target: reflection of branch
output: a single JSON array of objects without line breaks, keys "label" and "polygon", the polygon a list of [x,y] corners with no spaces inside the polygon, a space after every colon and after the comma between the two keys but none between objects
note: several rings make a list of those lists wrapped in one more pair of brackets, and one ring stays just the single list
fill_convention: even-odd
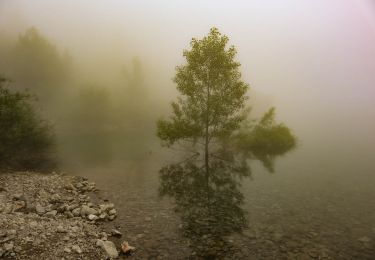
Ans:
[{"label": "reflection of branch", "polygon": [[[193,146],[189,146],[185,145],[180,142],[177,142],[175,146],[170,147],[171,149],[175,151],[186,152],[191,152],[195,153],[196,151],[192,148],[194,148]],[[181,147],[181,149],[177,148],[180,147]]]},{"label": "reflection of branch", "polygon": [[[195,153],[197,152],[195,148],[196,148],[195,146],[196,144],[203,145],[199,142],[190,140],[179,140],[178,142],[177,140],[175,146],[170,147],[172,150],[184,152],[190,152]],[[181,147],[183,149],[178,149],[177,147]],[[183,143],[186,142],[188,143]]]},{"label": "reflection of branch", "polygon": [[194,152],[196,153],[191,156],[177,163],[178,164],[182,164],[186,162],[192,160],[190,159],[195,159],[195,157],[197,157],[201,154],[198,152]]},{"label": "reflection of branch", "polygon": [[176,147],[170,147],[171,150],[181,152],[187,152],[196,153],[196,151],[192,150],[185,149],[183,148],[184,149],[179,149]]},{"label": "reflection of branch", "polygon": [[215,155],[216,154],[211,154],[211,156],[217,159],[230,163],[234,162],[234,160],[232,160],[220,157]]},{"label": "reflection of branch", "polygon": [[185,140],[180,140],[177,142],[182,141],[184,141],[189,143],[193,146],[197,144],[202,145],[203,147],[204,143],[197,141],[198,140],[195,141],[187,139],[183,139]]},{"label": "reflection of branch", "polygon": [[215,158],[220,160],[225,163],[225,166],[234,171],[241,174],[243,176],[247,176],[247,172],[248,173],[252,174],[246,163],[246,159],[244,157],[242,162],[241,159],[239,159],[238,160],[234,157],[230,159],[227,159],[213,154],[210,155]]}]

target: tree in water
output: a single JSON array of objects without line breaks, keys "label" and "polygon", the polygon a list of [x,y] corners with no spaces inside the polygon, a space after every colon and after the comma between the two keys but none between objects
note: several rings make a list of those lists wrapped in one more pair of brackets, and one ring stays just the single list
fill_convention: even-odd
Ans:
[{"label": "tree in water", "polygon": [[[222,237],[241,230],[246,222],[240,210],[235,218],[228,217],[220,218],[220,225],[228,227],[224,232],[218,232],[216,226],[212,224],[215,214],[223,211],[219,204],[228,206],[225,210],[236,212],[235,208],[239,208],[244,199],[238,195],[241,177],[246,176],[251,176],[251,169],[248,162],[252,159],[260,160],[267,169],[272,172],[275,158],[293,149],[296,145],[296,139],[289,129],[283,124],[275,123],[275,111],[273,107],[259,120],[250,120],[249,115],[249,110],[246,106],[248,84],[241,80],[240,63],[235,60],[236,50],[234,46],[227,46],[229,40],[227,36],[221,34],[216,28],[212,28],[207,36],[200,40],[193,38],[190,44],[192,49],[182,52],[187,64],[177,67],[174,80],[181,95],[172,105],[173,114],[167,119],[162,119],[157,122],[157,133],[163,145],[172,148],[177,148],[184,151],[183,161],[161,168],[161,194],[176,197],[177,206],[184,219],[194,219],[200,223],[200,231],[193,231],[202,238],[209,236],[216,237],[216,241],[220,241]],[[181,202],[193,188],[192,182],[201,187],[198,203],[190,204],[195,207],[202,208],[206,215],[194,214],[195,210],[180,205],[189,205]],[[186,187],[182,193],[166,187],[173,187],[173,180]],[[195,225],[186,225],[187,229]],[[199,241],[208,241],[201,238]],[[191,234],[190,230],[185,232]]]}]

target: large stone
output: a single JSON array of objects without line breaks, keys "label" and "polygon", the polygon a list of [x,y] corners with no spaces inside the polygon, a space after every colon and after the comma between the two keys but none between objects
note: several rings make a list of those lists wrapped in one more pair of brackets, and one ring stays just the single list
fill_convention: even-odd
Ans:
[{"label": "large stone", "polygon": [[112,209],[107,213],[110,215],[116,215],[117,213],[116,209]]},{"label": "large stone", "polygon": [[91,220],[95,220],[99,218],[95,215],[93,214],[89,214],[91,215],[88,215],[88,219]]},{"label": "large stone", "polygon": [[5,243],[4,246],[5,251],[12,251],[14,247],[14,246],[13,242],[9,242],[11,243]]},{"label": "large stone", "polygon": [[84,216],[93,215],[97,215],[98,213],[95,209],[91,208],[86,205],[83,205],[81,209],[81,215]]},{"label": "large stone", "polygon": [[109,203],[107,204],[101,204],[99,207],[101,212],[105,212],[110,210],[114,208],[114,204],[113,203]]},{"label": "large stone", "polygon": [[35,207],[36,213],[40,215],[45,213],[46,211],[44,207],[39,204],[38,203]]},{"label": "large stone", "polygon": [[65,187],[66,190],[75,190],[75,187],[70,183],[68,184],[66,184]]},{"label": "large stone", "polygon": [[20,200],[25,201],[25,199],[24,194],[20,193],[17,193],[13,195],[13,200]]},{"label": "large stone", "polygon": [[65,228],[61,225],[57,226],[57,232],[60,233],[67,233],[67,229]]},{"label": "large stone", "polygon": [[81,213],[81,208],[75,208],[72,212],[73,216],[78,217]]},{"label": "large stone", "polygon": [[8,230],[7,233],[8,236],[13,236],[17,234],[17,231],[13,229],[12,230]]},{"label": "large stone", "polygon": [[116,236],[121,237],[122,235],[122,234],[119,230],[115,229],[112,229],[111,231],[111,235],[114,236]]},{"label": "large stone", "polygon": [[29,226],[33,229],[38,227],[39,226],[37,222],[35,221],[31,221],[29,224]]},{"label": "large stone", "polygon": [[82,252],[82,249],[77,245],[73,245],[72,248],[73,251],[79,254],[83,253]]},{"label": "large stone", "polygon": [[113,242],[109,241],[97,240],[97,246],[101,247],[106,253],[107,254],[109,258],[118,258],[119,254]]},{"label": "large stone", "polygon": [[77,204],[71,204],[73,205],[69,205],[65,208],[67,209],[65,210],[72,211],[75,209],[79,208],[79,205]]},{"label": "large stone", "polygon": [[53,194],[50,199],[51,204],[52,203],[56,203],[61,201],[61,199],[60,195],[56,193],[57,194]]},{"label": "large stone", "polygon": [[49,217],[53,217],[56,216],[57,212],[56,210],[51,210],[53,211],[50,211],[46,213],[45,212],[45,216]]}]

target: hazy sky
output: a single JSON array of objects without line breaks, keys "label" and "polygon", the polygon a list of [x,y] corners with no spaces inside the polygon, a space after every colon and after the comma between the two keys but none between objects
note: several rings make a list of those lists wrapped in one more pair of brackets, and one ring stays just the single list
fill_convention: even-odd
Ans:
[{"label": "hazy sky", "polygon": [[236,46],[244,77],[254,90],[272,97],[273,103],[278,109],[278,114],[302,136],[311,136],[337,144],[351,142],[355,143],[358,147],[374,145],[375,119],[375,2],[370,0],[296,0],[220,1],[216,0],[160,1],[80,1],[76,0],[54,1],[35,1],[0,0],[0,32],[4,34],[18,34],[28,27],[35,26],[60,48],[69,50],[78,63],[94,63],[96,59],[105,57],[108,63],[121,63],[121,59],[135,54],[145,60],[164,84],[156,86],[163,92],[173,91],[173,86],[170,80],[174,73],[174,67],[182,62],[182,50],[188,47],[189,41],[192,37],[202,37],[213,26],[219,27],[220,31],[230,37],[230,42]]}]

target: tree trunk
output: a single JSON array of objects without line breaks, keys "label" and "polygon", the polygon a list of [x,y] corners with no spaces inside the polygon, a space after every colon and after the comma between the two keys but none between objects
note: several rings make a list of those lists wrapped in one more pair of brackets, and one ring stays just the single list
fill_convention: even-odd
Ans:
[{"label": "tree trunk", "polygon": [[209,108],[210,92],[210,88],[208,85],[207,90],[206,111],[205,134],[205,169],[206,177],[207,187],[209,187],[209,173],[210,175],[209,166],[209,114],[210,106]]}]

